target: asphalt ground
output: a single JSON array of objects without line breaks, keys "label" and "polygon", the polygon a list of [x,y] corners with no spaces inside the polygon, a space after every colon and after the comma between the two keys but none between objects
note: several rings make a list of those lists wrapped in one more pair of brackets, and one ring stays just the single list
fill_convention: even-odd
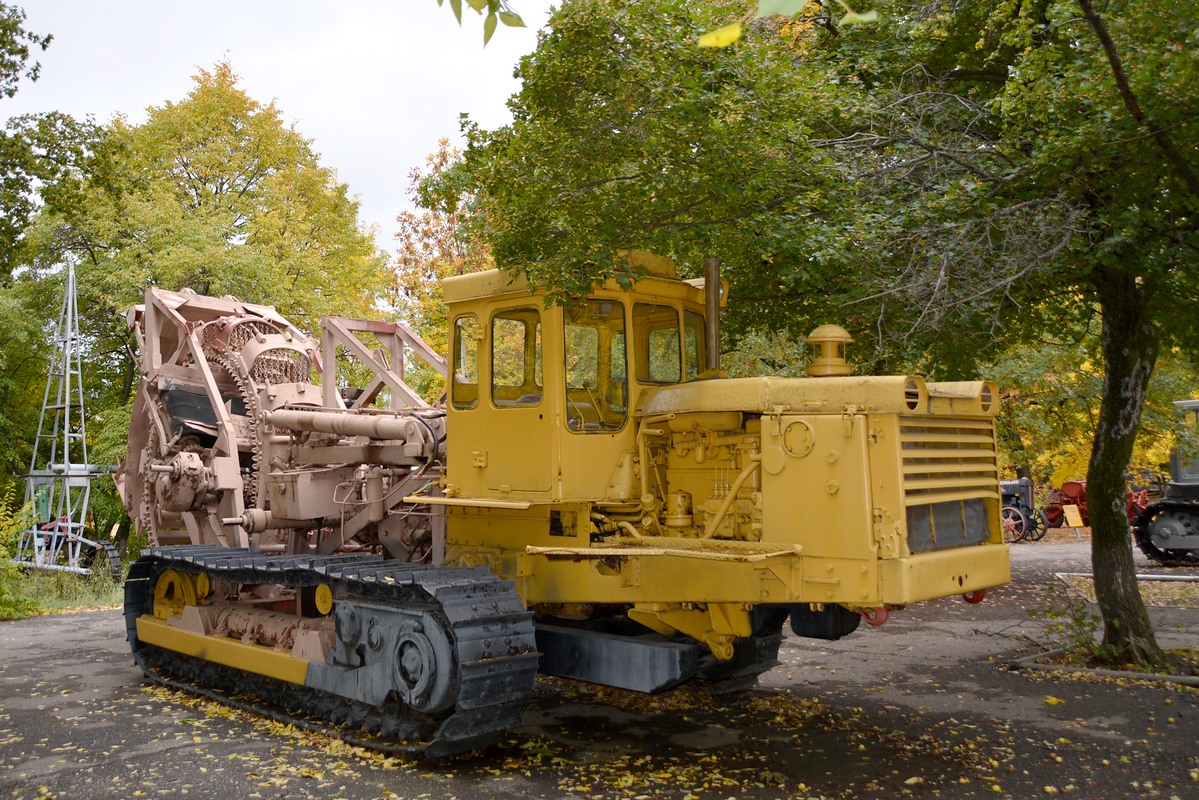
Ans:
[{"label": "asphalt ground", "polygon": [[[980,798],[1067,795],[1080,798],[1199,798],[1199,691],[1181,686],[1090,675],[1011,670],[1011,661],[1052,648],[1050,628],[1067,620],[1072,594],[1054,573],[1089,571],[1089,544],[1067,540],[1013,546],[1013,584],[992,591],[979,606],[950,599],[915,606],[834,643],[788,637],[780,653],[781,665],[765,675],[758,688],[726,697],[690,687],[651,697],[545,678],[521,728],[496,747],[449,762],[423,764],[344,745],[331,735],[303,731],[180,693],[148,686],[128,654],[120,611],[105,610],[0,623],[0,799],[182,797],[206,798],[574,798],[654,800],[661,798]],[[1199,609],[1152,608],[1160,642],[1167,647],[1199,647]]]}]

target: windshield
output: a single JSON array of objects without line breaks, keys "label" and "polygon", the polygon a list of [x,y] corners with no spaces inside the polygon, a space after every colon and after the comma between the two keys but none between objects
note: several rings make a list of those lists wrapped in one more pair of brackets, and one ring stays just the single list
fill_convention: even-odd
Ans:
[{"label": "windshield", "polygon": [[564,317],[566,421],[570,430],[580,432],[597,432],[614,431],[622,428],[626,420],[628,399],[624,306],[617,301],[592,299],[567,309]]}]

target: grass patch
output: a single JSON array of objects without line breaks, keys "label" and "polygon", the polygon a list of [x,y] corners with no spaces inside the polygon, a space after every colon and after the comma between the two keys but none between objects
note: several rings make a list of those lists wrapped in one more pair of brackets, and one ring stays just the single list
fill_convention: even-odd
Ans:
[{"label": "grass patch", "polygon": [[115,580],[107,570],[98,569],[89,575],[21,569],[8,562],[9,569],[5,569],[0,577],[0,619],[18,619],[44,614],[116,608],[123,604],[124,594],[122,585]]},{"label": "grass patch", "polygon": [[[1147,579],[1142,578],[1137,581],[1145,605],[1152,607],[1189,608],[1199,608],[1199,581],[1170,581]],[[1070,589],[1092,604],[1096,601],[1093,577],[1078,575],[1066,575],[1061,578]]]},{"label": "grass patch", "polygon": [[21,533],[31,525],[31,506],[17,507],[13,491],[6,495],[0,494],[0,620],[17,619],[43,614],[120,607],[123,603],[123,588],[107,569],[107,560],[103,557],[91,574],[86,575],[64,572],[26,569],[12,562]]},{"label": "grass patch", "polygon": [[22,596],[33,598],[37,606],[37,613],[59,613],[69,611],[80,611],[121,607],[124,599],[123,588],[106,569],[95,569],[89,575],[31,570],[20,576],[17,590]]}]

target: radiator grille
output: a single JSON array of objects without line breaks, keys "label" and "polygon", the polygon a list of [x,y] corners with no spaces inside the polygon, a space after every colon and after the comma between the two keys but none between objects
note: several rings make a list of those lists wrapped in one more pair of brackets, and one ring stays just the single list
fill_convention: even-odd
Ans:
[{"label": "radiator grille", "polygon": [[990,534],[986,500],[999,501],[997,458],[993,424],[990,420],[901,417],[900,422],[904,498],[907,514],[909,551],[915,552],[964,546],[988,540]]}]

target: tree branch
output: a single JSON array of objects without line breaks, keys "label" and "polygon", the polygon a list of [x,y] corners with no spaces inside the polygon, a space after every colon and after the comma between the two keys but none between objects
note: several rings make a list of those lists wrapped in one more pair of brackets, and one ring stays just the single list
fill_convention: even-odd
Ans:
[{"label": "tree branch", "polygon": [[1151,137],[1174,167],[1192,195],[1199,199],[1199,176],[1163,129],[1150,123],[1133,93],[1113,39],[1089,0],[1078,0],[1079,5],[1087,21],[1097,37],[1106,55],[1119,92],[1126,108],[1134,119],[1148,128]]},{"label": "tree branch", "polygon": [[636,173],[631,175],[622,175],[594,180],[574,187],[569,187],[562,190],[559,194],[559,199],[569,194],[578,194],[592,190],[611,183],[625,181],[634,181],[642,178],[642,173]]},{"label": "tree branch", "polygon": [[999,70],[979,70],[955,69],[948,72],[933,76],[938,80],[947,82],[958,81],[977,81],[1003,84],[1008,78],[1007,73]]}]

